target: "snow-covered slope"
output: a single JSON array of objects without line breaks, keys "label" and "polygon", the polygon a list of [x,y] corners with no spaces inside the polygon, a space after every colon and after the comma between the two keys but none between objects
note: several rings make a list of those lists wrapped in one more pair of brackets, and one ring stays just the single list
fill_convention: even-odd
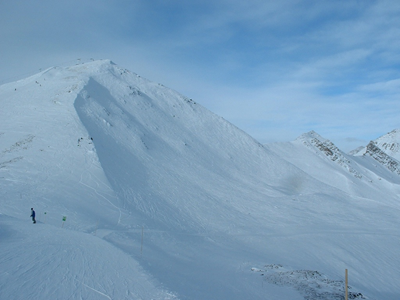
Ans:
[{"label": "snow-covered slope", "polygon": [[150,277],[131,256],[103,240],[94,236],[75,231],[49,225],[42,222],[37,223],[33,226],[27,226],[20,220],[6,216],[0,214],[0,234],[1,238],[0,255],[1,268],[0,281],[0,299],[7,299],[146,299],[176,299],[173,293],[167,291]]},{"label": "snow-covered slope", "polygon": [[[80,297],[87,299],[237,299],[309,299],[310,287],[301,288],[307,280],[300,275],[291,281],[281,271],[284,281],[274,282],[251,270],[264,268],[264,264],[281,266],[298,274],[316,271],[326,279],[341,283],[345,268],[350,269],[352,289],[372,298],[385,294],[386,299],[399,296],[397,268],[389,262],[399,260],[397,237],[399,233],[398,179],[383,167],[373,173],[360,162],[351,159],[324,141],[309,144],[330,155],[316,157],[309,147],[304,147],[307,138],[280,148],[263,146],[245,133],[188,98],[159,84],[153,83],[106,60],[62,68],[52,68],[27,79],[0,86],[0,220],[1,224],[0,263],[0,300],[17,294],[20,299],[35,298],[37,288],[46,298],[69,299]],[[314,294],[326,293],[325,299],[336,299],[337,287],[323,285],[325,290],[311,289]],[[38,223],[34,225],[29,222],[30,207],[36,208]],[[293,150],[298,151],[298,159],[289,157]],[[318,277],[309,282],[310,286],[322,279]],[[57,287],[64,281],[68,288]],[[33,245],[24,251],[25,243]],[[67,272],[54,272],[62,268]],[[374,285],[379,278],[380,286]]]}]

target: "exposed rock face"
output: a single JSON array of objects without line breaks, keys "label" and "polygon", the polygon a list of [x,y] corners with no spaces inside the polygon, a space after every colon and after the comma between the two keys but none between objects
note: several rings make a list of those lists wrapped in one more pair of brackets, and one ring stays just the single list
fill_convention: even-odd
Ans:
[{"label": "exposed rock face", "polygon": [[400,129],[396,129],[388,133],[369,143],[366,147],[361,147],[351,152],[350,154],[356,156],[370,156],[386,168],[392,172],[396,174],[400,175]]},{"label": "exposed rock face", "polygon": [[[367,145],[364,155],[368,155],[370,156],[393,172],[399,174],[400,176],[400,165],[399,161],[398,161],[384,152],[381,148],[377,146],[376,142],[372,141]],[[393,149],[393,147],[398,147],[398,144],[392,144],[390,145],[386,144],[389,148]]]}]

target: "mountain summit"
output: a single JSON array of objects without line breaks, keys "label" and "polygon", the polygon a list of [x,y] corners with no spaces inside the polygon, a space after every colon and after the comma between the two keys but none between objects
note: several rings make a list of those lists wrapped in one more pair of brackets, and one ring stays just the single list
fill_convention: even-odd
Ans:
[{"label": "mountain summit", "polygon": [[371,141],[366,147],[360,148],[361,149],[354,154],[360,156],[369,156],[376,160],[379,163],[384,166],[391,171],[399,175],[400,175],[400,130],[397,129],[392,131],[387,134],[380,137],[374,141]]},{"label": "mountain summit", "polygon": [[[244,132],[191,99],[118,66],[107,59],[63,68],[54,67],[26,79],[0,86],[0,238],[1,298],[42,299],[205,299],[339,299],[343,293],[343,269],[350,269],[353,298],[361,297],[394,299],[400,295],[396,265],[389,263],[400,259],[397,238],[399,234],[399,181],[397,175],[378,164],[369,156],[348,156],[328,141],[312,131],[294,142],[263,146]],[[28,217],[32,206],[36,211],[37,224],[32,225]],[[381,286],[375,286],[379,277]]]},{"label": "mountain summit", "polygon": [[385,153],[399,161],[400,161],[400,129],[396,129],[392,131],[381,137],[376,140],[375,141],[375,145],[384,151]]},{"label": "mountain summit", "polygon": [[[151,219],[153,224],[168,219],[162,226],[172,226],[176,229],[207,228],[211,223],[213,231],[220,222],[221,230],[226,230],[226,223],[221,222],[220,211],[226,209],[238,210],[246,216],[248,209],[242,205],[247,202],[258,202],[254,199],[245,199],[242,194],[249,181],[260,189],[269,190],[272,196],[295,193],[282,183],[278,174],[289,169],[294,176],[301,171],[268,151],[251,137],[223,119],[210,112],[192,100],[159,84],[154,83],[117,66],[107,59],[66,68],[52,68],[28,79],[5,87],[6,96],[3,101],[8,115],[8,120],[4,119],[3,131],[5,165],[10,166],[30,164],[36,172],[34,180],[26,177],[23,194],[36,194],[39,199],[51,199],[52,205],[60,202],[66,211],[82,211],[74,205],[91,207],[101,198],[113,213],[108,215],[117,215],[109,222],[122,225],[121,207],[138,214],[137,218]],[[229,195],[232,201],[229,207],[215,194]],[[28,206],[31,198],[12,196]],[[88,193],[86,200],[82,202],[79,195]],[[315,184],[303,185],[305,191]],[[231,215],[226,214],[227,222],[232,222]],[[58,189],[48,188],[49,181]],[[202,214],[194,213],[201,211],[208,216],[205,220]],[[70,195],[72,186],[77,195]],[[97,186],[108,191],[101,191],[93,186]],[[15,168],[10,168],[9,174],[13,174]],[[59,181],[64,182],[61,186],[55,183]]]}]

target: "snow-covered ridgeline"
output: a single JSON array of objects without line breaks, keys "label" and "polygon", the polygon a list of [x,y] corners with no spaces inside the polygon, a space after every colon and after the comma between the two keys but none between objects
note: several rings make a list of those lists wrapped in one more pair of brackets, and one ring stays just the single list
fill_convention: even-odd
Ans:
[{"label": "snow-covered ridgeline", "polygon": [[398,161],[400,161],[400,131],[399,129],[395,129],[390,132],[380,137],[374,141],[375,145],[381,149],[388,155],[392,157]]},{"label": "snow-covered ridgeline", "polygon": [[362,175],[353,167],[351,162],[340,149],[335,146],[331,141],[322,137],[314,131],[311,131],[300,136],[296,141],[303,143],[307,147],[311,149],[315,149],[317,154],[324,154],[328,158],[334,162],[341,166],[356,177],[358,178],[362,178]]},{"label": "snow-covered ridgeline", "polygon": [[381,165],[398,175],[400,175],[400,142],[399,144],[400,136],[400,130],[396,129],[388,133],[371,142],[365,147],[360,148],[356,151],[354,151],[353,155],[358,156],[367,156],[371,157],[375,160]]}]

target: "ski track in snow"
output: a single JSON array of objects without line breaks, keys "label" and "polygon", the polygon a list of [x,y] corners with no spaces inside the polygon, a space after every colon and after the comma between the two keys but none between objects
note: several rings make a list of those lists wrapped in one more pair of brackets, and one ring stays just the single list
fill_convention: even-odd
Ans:
[{"label": "ski track in snow", "polygon": [[112,298],[105,294],[87,285],[83,283],[82,283],[84,286],[90,289],[103,296],[110,300],[112,300]]},{"label": "ski track in snow", "polygon": [[[106,197],[99,193],[95,188],[84,183],[83,182],[83,174],[81,174],[81,178],[79,182],[82,185],[88,188],[93,190],[96,194],[102,198],[119,211],[119,216],[117,224],[121,224],[122,212],[120,208],[114,204]],[[91,175],[92,177],[92,174]]]}]

